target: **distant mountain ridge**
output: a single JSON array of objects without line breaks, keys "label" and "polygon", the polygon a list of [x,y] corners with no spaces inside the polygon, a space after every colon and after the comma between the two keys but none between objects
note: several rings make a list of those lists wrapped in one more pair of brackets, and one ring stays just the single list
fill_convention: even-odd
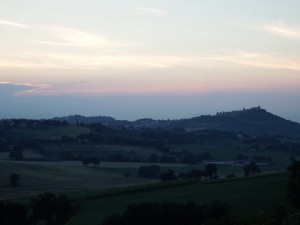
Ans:
[{"label": "distant mountain ridge", "polygon": [[57,117],[53,118],[53,120],[64,121],[68,122],[70,124],[74,124],[74,125],[79,123],[88,124],[97,123],[101,123],[106,125],[110,125],[114,124],[117,120],[112,117],[106,116],[95,116],[87,117],[79,115],[71,115],[69,116],[61,117]]},{"label": "distant mountain ridge", "polygon": [[97,123],[101,123],[107,126],[113,126],[111,127],[119,126],[139,128],[163,128],[170,129],[174,128],[195,129],[205,129],[232,132],[239,132],[251,134],[268,135],[279,135],[300,136],[300,124],[296,122],[290,121],[273,114],[258,106],[248,109],[239,110],[228,112],[220,112],[215,115],[204,115],[186,119],[166,120],[140,119],[132,122],[125,120],[117,120],[111,117],[104,116],[86,117],[78,115],[54,118],[54,120],[65,121],[71,124],[81,123],[86,124]]}]

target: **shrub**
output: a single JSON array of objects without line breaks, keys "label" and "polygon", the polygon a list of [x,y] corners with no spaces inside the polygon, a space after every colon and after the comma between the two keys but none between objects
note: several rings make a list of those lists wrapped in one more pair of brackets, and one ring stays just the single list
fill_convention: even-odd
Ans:
[{"label": "shrub", "polygon": [[9,181],[10,186],[13,187],[17,187],[19,184],[19,180],[20,182],[21,175],[16,173],[12,173],[10,176]]}]

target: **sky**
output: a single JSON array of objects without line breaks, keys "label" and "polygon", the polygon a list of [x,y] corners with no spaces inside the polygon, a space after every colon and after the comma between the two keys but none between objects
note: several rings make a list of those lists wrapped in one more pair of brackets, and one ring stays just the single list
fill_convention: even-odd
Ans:
[{"label": "sky", "polygon": [[211,0],[207,1],[203,0],[0,0],[0,118],[26,118],[35,119],[78,114],[89,116],[103,115],[123,119],[133,120],[143,118],[166,119],[187,118],[204,114],[214,114],[221,111],[228,111],[259,106],[275,114],[300,123],[300,1],[296,0]]}]

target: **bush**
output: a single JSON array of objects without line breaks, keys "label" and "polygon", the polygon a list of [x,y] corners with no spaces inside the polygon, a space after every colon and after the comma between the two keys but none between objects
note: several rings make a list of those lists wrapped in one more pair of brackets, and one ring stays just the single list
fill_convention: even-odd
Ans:
[{"label": "bush", "polygon": [[175,180],[177,179],[177,177],[174,172],[173,170],[169,169],[167,171],[163,172],[160,176],[160,178],[162,182],[166,181]]},{"label": "bush", "polygon": [[23,160],[24,158],[23,153],[19,151],[12,151],[11,153],[10,151],[9,157],[12,158],[16,160]]},{"label": "bush", "polygon": [[46,193],[41,194],[37,197],[35,197],[31,199],[32,214],[32,220],[35,222],[41,221],[45,221],[47,225],[62,225],[66,223],[71,217],[75,212],[77,209],[65,195],[55,195],[54,193],[48,192]]},{"label": "bush", "polygon": [[124,176],[125,178],[129,178],[130,177],[130,173],[128,172],[124,172]]},{"label": "bush", "polygon": [[28,211],[26,207],[17,203],[7,202],[0,202],[0,224],[3,225],[27,225],[29,224]]},{"label": "bush", "polygon": [[229,174],[228,175],[227,173],[226,178],[235,178],[237,176],[233,173]]},{"label": "bush", "polygon": [[218,201],[213,201],[208,203],[198,205],[193,202],[181,203],[177,203],[171,202],[167,203],[145,202],[146,203],[133,204],[129,205],[123,215],[115,215],[105,218],[101,224],[104,225],[127,225],[131,224],[152,225],[164,225],[168,224],[177,225],[186,225],[209,224],[233,224],[228,217],[229,215],[229,205]]},{"label": "bush", "polygon": [[300,161],[296,160],[287,168],[287,169],[289,173],[288,193],[288,198],[289,196],[290,201],[295,208],[300,209]]},{"label": "bush", "polygon": [[94,164],[94,166],[96,166],[100,164],[100,158],[95,156],[94,156],[90,158],[86,158],[82,159],[82,165],[87,166],[85,165]]},{"label": "bush", "polygon": [[16,173],[12,173],[10,176],[9,181],[10,186],[13,187],[17,187],[19,184],[19,180],[20,182],[21,175]]},{"label": "bush", "polygon": [[149,166],[141,166],[138,171],[137,175],[139,176],[137,177],[146,178],[158,178],[158,177],[160,173],[160,167],[156,165],[153,165]]}]

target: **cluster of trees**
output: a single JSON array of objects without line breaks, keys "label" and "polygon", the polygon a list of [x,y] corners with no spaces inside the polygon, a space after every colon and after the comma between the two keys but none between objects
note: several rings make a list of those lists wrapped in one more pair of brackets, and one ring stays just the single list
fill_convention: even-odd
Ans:
[{"label": "cluster of trees", "polygon": [[24,156],[22,152],[20,151],[11,151],[9,154],[9,158],[14,159],[19,161],[24,159]]},{"label": "cluster of trees", "polygon": [[87,166],[90,164],[94,164],[92,165],[96,166],[100,164],[100,158],[95,156],[87,158],[84,158],[82,161],[82,165]]},{"label": "cluster of trees", "polygon": [[10,149],[9,144],[7,140],[3,138],[0,138],[0,152],[3,152],[11,150]]},{"label": "cluster of trees", "polygon": [[194,164],[200,163],[204,160],[210,160],[214,158],[207,152],[196,154],[189,153],[185,152],[175,152],[173,153],[165,154],[160,157],[157,154],[153,153],[148,157],[148,162],[153,163],[160,163],[158,162],[165,163],[182,163],[192,165],[196,165]]},{"label": "cluster of trees", "polygon": [[155,165],[145,166],[141,166],[138,171],[137,176],[143,178],[158,178],[162,180],[160,181],[166,181],[179,179],[185,179],[194,178],[199,179],[203,178],[203,177],[212,179],[213,178],[217,178],[217,166],[214,164],[207,164],[204,169],[205,170],[196,170],[194,169],[186,173],[177,174],[171,169],[166,170],[161,172],[161,168],[159,166]]},{"label": "cluster of trees", "polygon": [[15,145],[9,154],[9,158],[17,160],[22,160],[24,159],[23,152],[22,153],[23,149],[23,146],[21,145]]},{"label": "cluster of trees", "polygon": [[193,169],[187,173],[180,174],[179,177],[182,178],[196,178],[200,179],[204,177],[204,178],[208,178],[212,179],[214,178],[218,178],[217,173],[217,166],[214,164],[207,164],[204,168],[204,170],[199,170]]},{"label": "cluster of trees", "polygon": [[136,204],[132,204],[128,206],[126,210],[122,215],[118,214],[113,215],[108,217],[104,219],[101,225],[136,225],[140,224],[147,225],[164,225],[168,224],[177,225],[189,225],[212,224],[218,224],[220,225],[231,224],[230,221],[231,220],[229,212],[230,212],[228,204],[217,201],[210,202],[198,205],[193,202],[181,203],[173,203],[175,202],[164,203],[148,202]]},{"label": "cluster of trees", "polygon": [[17,187],[19,184],[21,177],[21,175],[17,173],[11,173],[10,177],[9,178],[9,185],[12,187]]},{"label": "cluster of trees", "polygon": [[149,166],[141,166],[138,171],[137,174],[138,177],[145,178],[158,178],[160,174],[161,168],[159,166],[155,165],[151,165]]},{"label": "cluster of trees", "polygon": [[0,224],[7,225],[33,225],[37,224],[58,225],[64,225],[76,212],[79,208],[79,206],[74,204],[64,195],[56,195],[50,192],[39,195],[31,199],[30,207],[27,207],[18,203],[6,202],[0,202]]},{"label": "cluster of trees", "polygon": [[[193,154],[185,152],[164,154],[160,156],[158,153],[152,153],[147,157],[134,151],[130,152],[132,154],[128,154],[124,151],[125,152],[106,152],[101,155],[101,161],[122,162],[139,162],[162,163],[183,163],[191,165],[196,165],[194,164],[200,163],[204,160],[214,159],[209,153],[205,153]],[[68,160],[83,161],[84,157],[83,155],[78,155],[73,153],[72,150],[66,150],[61,153],[60,158],[62,160]]]},{"label": "cluster of trees", "polygon": [[214,158],[209,154],[211,153],[205,152],[203,153],[195,154],[189,153],[185,153],[182,155],[182,159],[181,162],[187,164],[193,165],[199,163],[200,163],[204,160],[211,160]]},{"label": "cluster of trees", "polygon": [[251,162],[247,164],[243,167],[244,173],[244,175],[247,176],[255,175],[256,173],[260,173],[261,171],[259,167],[254,163],[256,162]]},{"label": "cluster of trees", "polygon": [[300,209],[300,161],[296,160],[294,160],[292,164],[287,169],[289,173],[289,177],[290,177],[288,186],[289,194],[288,196],[290,200],[294,207],[295,207],[298,209]]},{"label": "cluster of trees", "polygon": [[294,154],[300,154],[300,143],[298,142],[286,142],[284,143],[271,143],[265,146],[264,149],[264,150],[269,151],[283,151]]},{"label": "cluster of trees", "polygon": [[238,154],[236,157],[236,160],[247,161],[252,161],[258,163],[267,163],[271,164],[273,162],[272,157],[269,157],[261,155],[257,156],[257,155],[252,157],[252,159],[249,159],[251,158],[247,156],[242,154]]},{"label": "cluster of trees", "polygon": [[295,139],[293,140],[292,138],[285,140],[281,140],[279,139],[283,137],[270,136],[269,138],[268,136],[264,137],[263,136],[261,137],[256,137],[254,138],[248,137],[242,140],[242,143],[247,145],[251,148],[257,151],[283,151],[288,153],[299,154],[300,154],[300,142]]},{"label": "cluster of trees", "polygon": [[60,127],[69,125],[68,123],[64,121],[50,120],[39,120],[21,119],[6,119],[0,121],[0,127],[7,128],[43,128],[56,127]]},{"label": "cluster of trees", "polygon": [[138,138],[138,134],[128,134],[124,133],[120,130],[116,129],[109,129],[108,131],[96,132],[87,133],[85,134],[81,134],[77,136],[76,140],[84,140],[94,144],[102,144],[121,145],[136,146],[151,147],[159,149],[164,149],[165,145],[163,141],[160,139],[150,139]]},{"label": "cluster of trees", "polygon": [[276,205],[275,210],[267,212],[262,212],[241,217],[232,213],[229,204],[218,201],[212,201],[207,203],[197,204],[191,201],[186,203],[179,203],[169,202],[165,203],[147,202],[129,205],[123,214],[115,214],[107,217],[102,221],[101,225],[137,225],[141,224],[146,225],[164,225],[168,224],[177,225],[254,225],[298,225],[300,221],[299,212],[293,213],[289,212],[283,204]]}]

